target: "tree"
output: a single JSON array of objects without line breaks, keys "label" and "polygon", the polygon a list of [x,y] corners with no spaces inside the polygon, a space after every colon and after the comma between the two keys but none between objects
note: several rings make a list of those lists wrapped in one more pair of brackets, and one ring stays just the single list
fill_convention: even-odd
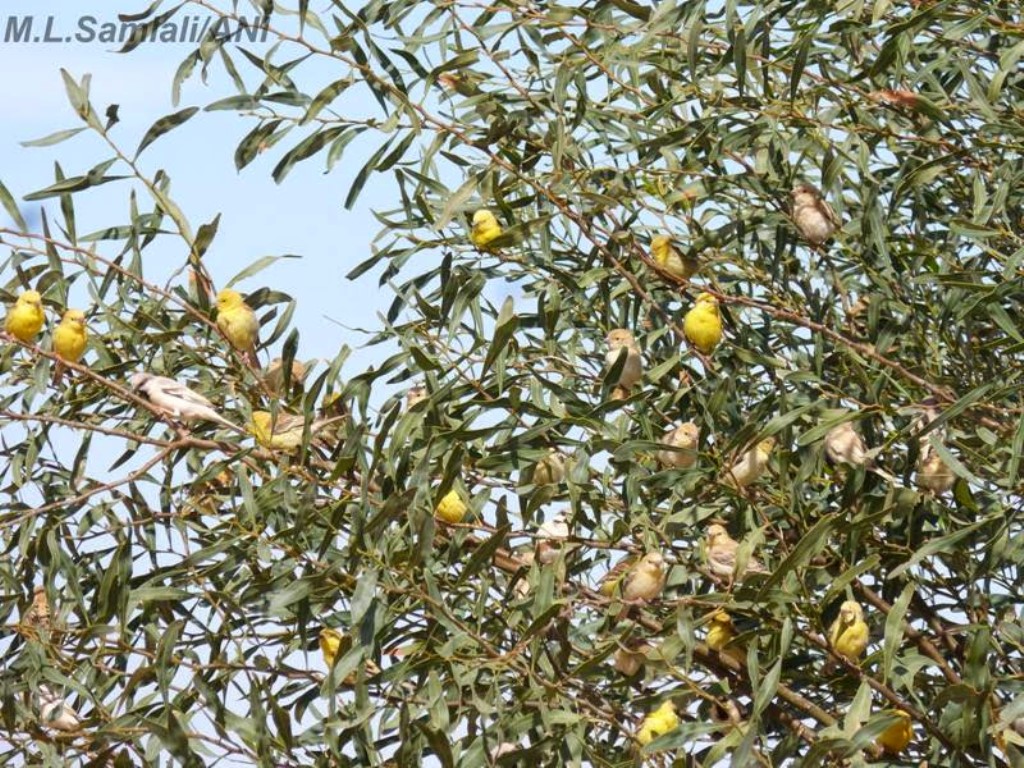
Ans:
[{"label": "tree", "polygon": [[[303,1],[268,15],[272,49],[258,56],[229,32],[244,17],[231,3],[187,2],[228,19],[183,62],[175,82],[222,69],[237,88],[206,108],[235,111],[250,124],[234,152],[239,169],[270,152],[283,190],[292,166],[316,158],[333,174],[353,148],[373,144],[343,203],[351,206],[366,184],[391,185],[396,206],[377,213],[382,234],[348,277],[391,289],[395,298],[374,339],[385,361],[342,379],[341,362],[274,382],[231,350],[216,330],[203,254],[217,235],[217,219],[194,227],[163,171],[147,177],[138,152],[200,112],[183,108],[153,126],[132,155],[89,101],[88,81],[67,75],[67,93],[84,127],[108,140],[115,158],[24,198],[60,200],[60,222],[29,232],[5,186],[8,297],[31,285],[56,307],[73,279],[88,281],[105,307],[91,350],[63,388],[51,387],[49,344],[9,344],[3,359],[4,480],[10,499],[38,495],[38,506],[14,502],[2,516],[6,624],[3,724],[11,762],[102,764],[214,764],[218,756],[258,765],[684,764],[741,765],[901,763],[1003,766],[1020,762],[1020,627],[1021,293],[1023,22],[1017,4],[887,3],[381,2],[316,11]],[[347,408],[348,418],[304,439],[295,453],[270,450],[212,424],[173,424],[125,384],[138,365],[187,380],[240,425],[255,410],[304,414]],[[128,180],[145,188],[128,223],[106,222],[81,235],[73,204],[98,184]],[[621,555],[660,552],[668,584],[657,598],[629,601],[599,582]],[[299,353],[288,297],[263,288],[247,297],[261,316],[264,364],[279,347],[286,372]],[[819,186],[842,227],[820,248],[798,235],[789,191],[803,181]],[[703,291],[719,299],[727,339],[707,356],[685,344],[681,318]],[[706,529],[715,521],[740,542],[738,560],[761,559],[768,572],[741,579],[708,571]],[[840,657],[827,637],[843,601],[863,606],[872,638],[864,656]],[[643,381],[614,397],[626,360],[605,361],[604,336],[619,326],[636,335],[646,364]],[[865,436],[874,466],[828,465],[821,440],[843,421]],[[666,428],[691,419],[701,428],[696,463],[667,468],[654,459]],[[727,482],[732,461],[765,437],[777,441],[764,476],[743,489]],[[701,269],[689,281],[660,270],[648,253],[654,235],[667,234]],[[147,279],[146,250],[170,238],[185,246],[178,276],[164,287]],[[66,733],[40,723],[40,690],[61,691],[82,725]],[[642,717],[671,700],[682,722],[643,748],[635,739]],[[901,756],[875,745],[895,709],[910,714],[914,738]],[[468,242],[471,213],[484,207],[496,214],[504,233],[479,250]],[[723,648],[709,649],[704,629],[721,607],[743,633]],[[316,649],[321,627],[341,628],[353,640],[328,669]],[[470,508],[462,524],[435,519],[436,505],[451,492]],[[138,18],[143,37],[185,10],[154,6]],[[39,583],[51,601],[51,629],[27,609]],[[109,476],[88,463],[100,448],[119,452]],[[564,511],[569,540],[537,532]],[[420,382],[426,398],[407,408],[401,392]],[[358,111],[368,93],[379,109]]]}]

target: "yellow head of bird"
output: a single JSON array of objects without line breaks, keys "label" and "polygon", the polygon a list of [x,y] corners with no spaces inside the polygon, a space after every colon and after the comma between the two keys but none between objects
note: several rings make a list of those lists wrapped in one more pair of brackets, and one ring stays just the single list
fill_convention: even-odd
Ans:
[{"label": "yellow head of bird", "polygon": [[26,290],[17,298],[17,303],[23,305],[29,305],[37,307],[42,307],[42,301],[41,296],[36,290]]},{"label": "yellow head of bird", "polygon": [[711,622],[715,624],[724,625],[732,625],[732,620],[730,615],[725,609],[717,609],[711,616]]},{"label": "yellow head of bird", "polygon": [[763,454],[770,455],[776,444],[776,440],[771,436],[760,441],[757,445],[757,449]]},{"label": "yellow head of bird", "polygon": [[219,310],[227,309],[239,306],[244,303],[241,294],[231,289],[223,289],[217,293],[216,302]]},{"label": "yellow head of bird", "polygon": [[474,212],[472,219],[472,226],[474,229],[478,229],[486,227],[497,226],[497,220],[493,213],[487,209],[479,209]]},{"label": "yellow head of bird", "polygon": [[714,295],[707,293],[701,293],[696,300],[696,304],[707,309],[714,310],[717,314],[719,301]]},{"label": "yellow head of bird", "polygon": [[718,539],[722,537],[728,537],[728,534],[725,528],[719,524],[715,523],[707,527],[706,534],[708,542],[712,544]]},{"label": "yellow head of bird", "polygon": [[863,619],[863,610],[857,601],[850,600],[844,602],[840,608],[840,617],[843,625],[851,625]]},{"label": "yellow head of bird", "polygon": [[85,314],[82,310],[70,309],[63,313],[61,323],[69,325],[73,325],[81,328],[85,328]]},{"label": "yellow head of bird", "polygon": [[643,557],[643,562],[648,568],[660,570],[662,569],[665,563],[665,559],[660,552],[655,551],[647,554]]}]

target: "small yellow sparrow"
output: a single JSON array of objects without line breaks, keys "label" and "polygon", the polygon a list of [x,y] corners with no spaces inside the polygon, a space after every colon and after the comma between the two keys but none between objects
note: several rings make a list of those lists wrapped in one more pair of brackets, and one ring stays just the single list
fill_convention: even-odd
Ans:
[{"label": "small yellow sparrow", "polygon": [[244,300],[239,292],[229,289],[223,289],[216,296],[217,314],[217,325],[232,346],[243,354],[248,362],[253,365],[258,365],[255,350],[259,328],[259,323],[253,310]]},{"label": "small yellow sparrow", "polygon": [[41,330],[45,318],[40,294],[34,290],[27,290],[22,293],[8,313],[5,319],[5,331],[25,343],[31,343]]},{"label": "small yellow sparrow", "polygon": [[661,553],[656,551],[645,554],[630,570],[626,575],[622,583],[622,598],[626,601],[633,601],[638,600],[649,601],[658,597],[664,588],[666,581],[665,562]]},{"label": "small yellow sparrow", "polygon": [[913,730],[912,721],[909,714],[901,710],[890,709],[885,711],[885,714],[895,715],[898,719],[884,730],[877,739],[877,744],[886,753],[890,755],[897,755],[903,752],[913,739]]},{"label": "small yellow sparrow", "polygon": [[650,255],[652,260],[665,272],[679,279],[688,280],[695,274],[699,267],[698,261],[683,257],[675,247],[671,237],[666,235],[658,235],[651,239]]},{"label": "small yellow sparrow", "polygon": [[825,201],[818,190],[810,184],[799,184],[791,192],[793,221],[803,238],[814,247],[818,247],[828,240],[839,228],[841,223],[831,206]]},{"label": "small yellow sparrow", "polygon": [[[248,430],[262,447],[275,450],[296,451],[302,444],[306,421],[303,416],[279,412],[275,419],[269,411],[252,411],[251,423],[246,426]],[[311,441],[325,426],[346,419],[345,415],[331,418],[313,420],[309,427]]]},{"label": "small yellow sparrow", "polygon": [[666,701],[657,709],[645,717],[637,733],[637,741],[642,745],[646,746],[659,737],[675,729],[681,722],[675,710],[675,705],[670,701]]},{"label": "small yellow sparrow", "polygon": [[633,335],[629,330],[621,328],[611,330],[605,339],[608,346],[605,361],[610,370],[624,353],[625,359],[612,396],[616,399],[621,399],[627,396],[630,389],[640,381],[643,375],[643,362],[640,349]]},{"label": "small yellow sparrow", "polygon": [[435,510],[435,516],[445,522],[452,524],[460,522],[463,520],[468,510],[468,507],[457,490],[451,489],[438,503]]},{"label": "small yellow sparrow", "polygon": [[869,643],[870,635],[869,628],[863,617],[863,608],[855,601],[849,600],[842,603],[839,613],[829,629],[829,642],[836,653],[854,663],[863,655]]},{"label": "small yellow sparrow", "polygon": [[701,352],[706,355],[710,355],[721,341],[723,334],[723,328],[718,305],[718,301],[712,294],[702,293],[697,298],[695,306],[688,311],[684,317],[683,326],[684,333],[689,342]]},{"label": "small yellow sparrow", "polygon": [[491,242],[495,240],[502,235],[502,228],[493,213],[486,209],[479,209],[473,213],[470,235],[471,242],[479,249],[487,250]]},{"label": "small yellow sparrow", "polygon": [[[87,333],[85,321],[85,314],[80,310],[70,309],[65,311],[60,322],[53,332],[53,351],[63,361],[78,362],[84,352],[87,341]],[[65,367],[58,362],[54,369],[54,382],[59,383]]]},{"label": "small yellow sparrow", "polygon": [[769,436],[744,452],[725,474],[722,481],[727,485],[736,489],[742,489],[757,481],[764,473],[767,468],[775,443],[774,439]]},{"label": "small yellow sparrow", "polygon": [[767,569],[761,562],[752,555],[748,559],[742,574],[736,575],[738,542],[733,539],[722,525],[715,523],[707,527],[706,538],[706,555],[708,567],[712,574],[731,583],[733,579],[741,580],[750,573],[766,573]]},{"label": "small yellow sparrow", "polygon": [[661,444],[666,447],[656,453],[656,458],[662,466],[680,469],[686,469],[692,467],[697,459],[697,448],[700,432],[696,424],[689,421],[668,431],[662,439]]},{"label": "small yellow sparrow", "polygon": [[[332,628],[322,628],[319,634],[319,645],[326,664],[331,669],[337,659],[344,656],[352,650],[352,638]],[[368,659],[365,663],[365,669],[368,676],[373,676],[379,673],[380,669],[373,661]],[[358,675],[354,670],[342,680],[344,685],[354,685]]]}]

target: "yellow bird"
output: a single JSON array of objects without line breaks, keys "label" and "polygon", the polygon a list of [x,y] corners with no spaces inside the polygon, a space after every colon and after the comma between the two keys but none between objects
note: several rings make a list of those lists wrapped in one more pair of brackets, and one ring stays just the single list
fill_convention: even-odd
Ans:
[{"label": "yellow bird", "polygon": [[628,329],[618,328],[609,332],[605,340],[608,346],[608,350],[605,357],[606,364],[609,369],[613,367],[625,351],[625,359],[612,395],[614,399],[621,399],[627,396],[630,389],[640,381],[643,375],[643,363],[641,351],[633,335]]},{"label": "yellow bird", "polygon": [[482,250],[488,250],[491,243],[502,235],[502,228],[493,213],[486,209],[480,209],[474,212],[472,219],[472,226],[470,232],[470,238],[473,245]]},{"label": "yellow bird", "polygon": [[741,663],[745,660],[745,654],[739,646],[729,646],[737,635],[731,616],[724,609],[718,609],[711,615],[706,640],[707,646],[713,651],[727,655]]},{"label": "yellow bird", "polygon": [[767,468],[775,443],[774,439],[769,436],[744,452],[725,474],[723,481],[726,485],[738,490],[746,487],[757,481],[764,473]]},{"label": "yellow bird", "polygon": [[[328,668],[332,668],[337,659],[344,656],[352,650],[352,638],[332,628],[322,628],[319,634],[319,645]],[[373,661],[368,659],[365,663],[365,669],[368,676],[379,674],[380,669]],[[354,671],[341,681],[346,685],[354,685],[358,674]]]},{"label": "yellow bird", "polygon": [[708,526],[706,534],[706,555],[708,567],[712,574],[731,583],[732,579],[741,580],[747,575],[753,573],[766,573],[767,569],[761,562],[752,555],[748,557],[743,573],[736,575],[738,542],[733,539],[722,525],[715,523]]},{"label": "yellow bird", "polygon": [[646,746],[659,737],[675,729],[679,725],[680,721],[675,709],[675,705],[670,701],[666,701],[657,709],[645,717],[637,733],[637,741],[642,745]]},{"label": "yellow bird", "polygon": [[652,260],[663,270],[674,277],[684,280],[688,280],[697,272],[699,265],[696,260],[682,256],[674,245],[670,236],[664,235],[658,235],[651,239],[650,255]]},{"label": "yellow bird", "polygon": [[[301,446],[306,423],[305,417],[278,412],[275,420],[268,411],[253,411],[251,421],[246,428],[262,447],[275,450],[290,451],[296,450]],[[346,419],[345,415],[336,417],[314,420],[309,426],[311,441],[325,426]]]},{"label": "yellow bird", "polygon": [[435,516],[445,522],[452,524],[460,522],[463,520],[468,510],[468,507],[456,489],[451,489],[438,503],[435,510]]},{"label": "yellow bird", "polygon": [[31,343],[42,328],[45,317],[42,306],[42,300],[40,294],[34,290],[27,290],[20,295],[8,313],[5,319],[5,331],[25,343]]},{"label": "yellow bird", "polygon": [[898,719],[884,730],[877,739],[877,745],[882,748],[884,752],[890,755],[897,755],[904,751],[913,739],[913,729],[911,717],[905,712],[901,710],[890,709],[885,711],[885,714],[895,715]]},{"label": "yellow bird", "polygon": [[680,469],[686,469],[692,467],[697,459],[697,448],[700,432],[696,424],[689,421],[668,431],[661,440],[661,444],[665,448],[656,452],[656,458],[662,466]]},{"label": "yellow bird", "polygon": [[658,597],[664,588],[667,576],[664,566],[666,562],[659,551],[646,553],[627,573],[622,583],[622,598],[626,601],[634,601],[638,600],[649,601]]},{"label": "yellow bird", "polygon": [[684,333],[689,342],[705,355],[710,355],[721,341],[723,334],[723,328],[718,306],[718,301],[712,294],[703,293],[698,296],[695,306],[688,311],[684,317],[683,326]]},{"label": "yellow bird", "polygon": [[[60,322],[53,333],[53,352],[63,361],[78,362],[84,352],[87,341],[87,332],[85,320],[85,314],[80,310],[70,309],[65,311]],[[54,368],[54,384],[59,383],[64,371],[64,366],[58,361]]]},{"label": "yellow bird", "polygon": [[[869,643],[869,628],[863,617],[863,608],[855,601],[849,600],[842,603],[839,613],[829,629],[829,642],[835,652],[854,663],[863,655]],[[826,666],[832,669],[832,664]]]},{"label": "yellow bird", "polygon": [[223,289],[216,296],[217,314],[217,326],[235,349],[239,350],[251,365],[258,366],[255,350],[259,328],[259,323],[253,310],[244,300],[239,292],[229,289]]}]

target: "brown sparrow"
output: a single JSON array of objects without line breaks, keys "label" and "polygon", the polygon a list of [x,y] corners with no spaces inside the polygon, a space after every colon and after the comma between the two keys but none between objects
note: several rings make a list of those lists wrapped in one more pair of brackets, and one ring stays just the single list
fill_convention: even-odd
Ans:
[{"label": "brown sparrow", "polygon": [[792,206],[792,219],[803,238],[815,248],[826,242],[841,227],[841,222],[829,204],[825,201],[817,188],[809,184],[799,184],[791,190]]}]

